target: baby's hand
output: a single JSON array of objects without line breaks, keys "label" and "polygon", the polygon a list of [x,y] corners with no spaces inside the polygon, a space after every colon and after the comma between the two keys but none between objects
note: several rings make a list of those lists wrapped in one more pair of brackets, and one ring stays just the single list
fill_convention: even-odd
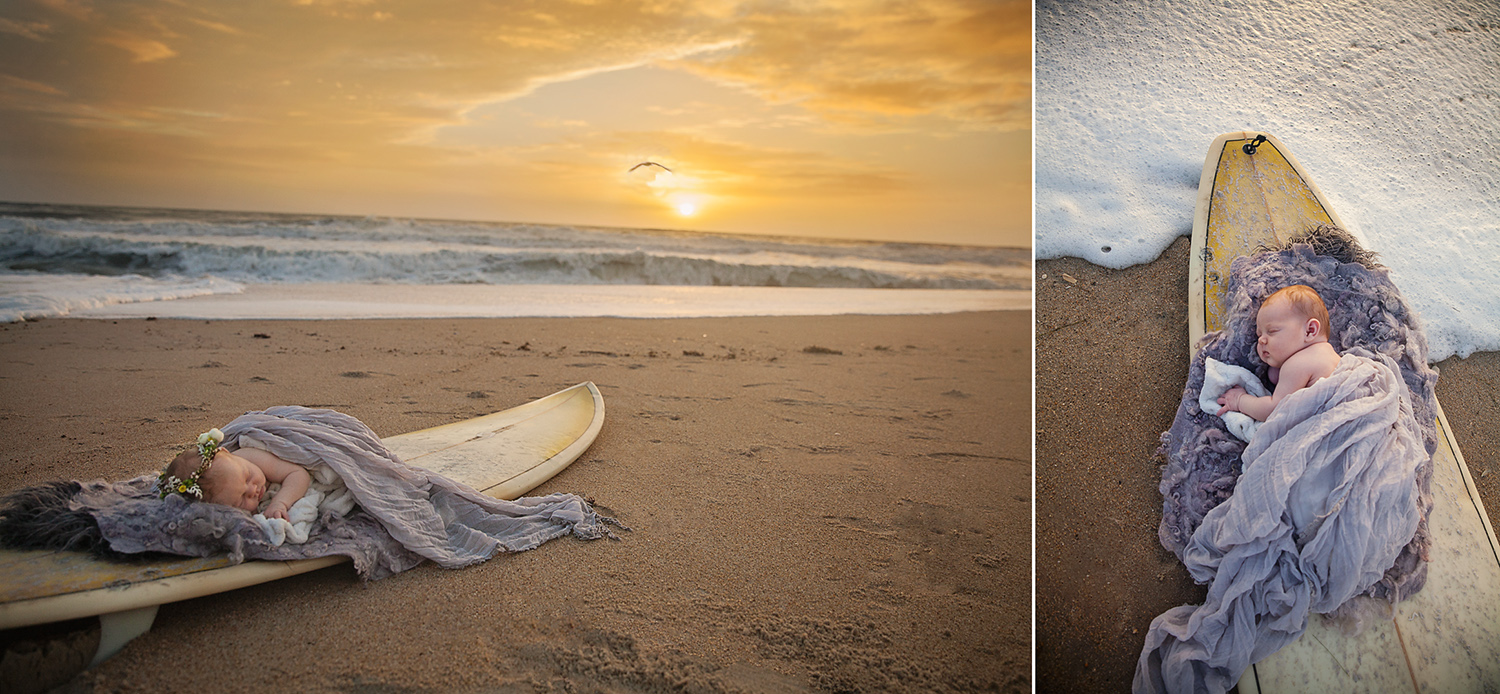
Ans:
[{"label": "baby's hand", "polygon": [[273,501],[268,505],[263,514],[267,518],[279,518],[285,520],[288,508],[284,502],[280,501]]},{"label": "baby's hand", "polygon": [[1215,414],[1222,416],[1226,413],[1231,411],[1238,412],[1240,399],[1246,392],[1242,387],[1234,386],[1217,399],[1218,404],[1224,406]]}]

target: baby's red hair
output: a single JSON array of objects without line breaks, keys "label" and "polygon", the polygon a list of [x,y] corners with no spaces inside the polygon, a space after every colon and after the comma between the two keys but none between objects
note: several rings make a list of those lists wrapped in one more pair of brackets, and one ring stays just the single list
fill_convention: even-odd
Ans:
[{"label": "baby's red hair", "polygon": [[1303,317],[1319,320],[1319,336],[1327,339],[1329,335],[1329,314],[1325,305],[1316,291],[1305,285],[1292,285],[1281,289],[1271,295],[1262,303],[1262,307],[1268,306],[1277,301],[1288,301]]}]

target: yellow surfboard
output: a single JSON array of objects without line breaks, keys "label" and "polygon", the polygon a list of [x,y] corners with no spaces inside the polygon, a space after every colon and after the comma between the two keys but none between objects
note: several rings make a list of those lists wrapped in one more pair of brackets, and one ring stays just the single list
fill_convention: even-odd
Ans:
[{"label": "yellow surfboard", "polygon": [[[1438,412],[1439,447],[1433,458],[1434,505],[1428,524],[1433,537],[1427,583],[1419,593],[1395,606],[1393,619],[1368,626],[1358,637],[1347,637],[1315,616],[1301,638],[1255,665],[1243,675],[1237,687],[1242,694],[1269,692],[1452,692],[1492,690],[1500,685],[1500,545],[1440,406]],[[1189,343],[1194,349],[1201,335],[1223,327],[1223,300],[1230,261],[1266,243],[1280,243],[1319,224],[1342,225],[1317,186],[1277,138],[1265,133],[1243,132],[1221,135],[1210,146],[1201,177],[1192,237],[1189,283]]]},{"label": "yellow surfboard", "polygon": [[[101,624],[100,646],[93,662],[100,663],[150,627],[160,604],[198,597],[299,574],[347,561],[341,556],[289,561],[251,561],[232,565],[227,557],[188,558],[141,565],[104,561],[80,552],[0,550],[0,630],[98,616]],[[442,474],[497,498],[516,499],[548,480],[577,459],[593,443],[604,423],[603,397],[593,383],[586,382],[518,407],[460,422],[386,438],[382,441],[406,463]]]}]

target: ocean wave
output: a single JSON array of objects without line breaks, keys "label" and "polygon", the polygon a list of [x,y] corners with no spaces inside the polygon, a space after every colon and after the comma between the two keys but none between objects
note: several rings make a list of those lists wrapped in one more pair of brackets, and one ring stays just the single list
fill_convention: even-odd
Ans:
[{"label": "ocean wave", "polygon": [[818,243],[637,231],[607,234],[594,230],[533,225],[428,224],[386,222],[362,225],[338,218],[292,225],[259,221],[231,224],[184,220],[65,220],[0,217],[0,267],[15,271],[112,276],[132,274],[161,279],[212,277],[247,283],[302,283],[313,282],[451,284],[612,284],[959,289],[1024,289],[1030,286],[1031,270],[1015,249],[971,249],[913,244]]}]

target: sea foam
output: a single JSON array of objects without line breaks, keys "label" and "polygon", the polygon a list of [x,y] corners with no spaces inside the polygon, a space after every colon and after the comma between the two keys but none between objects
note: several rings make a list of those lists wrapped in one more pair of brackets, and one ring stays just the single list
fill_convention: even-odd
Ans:
[{"label": "sea foam", "polygon": [[183,280],[161,280],[134,275],[111,277],[71,274],[9,273],[0,275],[0,322],[10,322],[65,315],[81,310],[98,309],[113,305],[163,301],[216,294],[233,294],[243,291],[244,286],[238,283],[213,277]]},{"label": "sea foam", "polygon": [[1500,97],[1499,4],[1466,0],[1436,0],[1416,9],[1408,2],[1385,0],[1327,7],[1308,4],[1136,3],[1043,0],[1036,6],[1036,251],[1039,258],[1074,256],[1115,269],[1153,260],[1176,238],[1190,233],[1199,177],[1208,146],[1218,134],[1248,130],[1274,133],[1312,176],[1346,225],[1390,266],[1393,279],[1422,317],[1434,361],[1500,346],[1500,218]]}]

